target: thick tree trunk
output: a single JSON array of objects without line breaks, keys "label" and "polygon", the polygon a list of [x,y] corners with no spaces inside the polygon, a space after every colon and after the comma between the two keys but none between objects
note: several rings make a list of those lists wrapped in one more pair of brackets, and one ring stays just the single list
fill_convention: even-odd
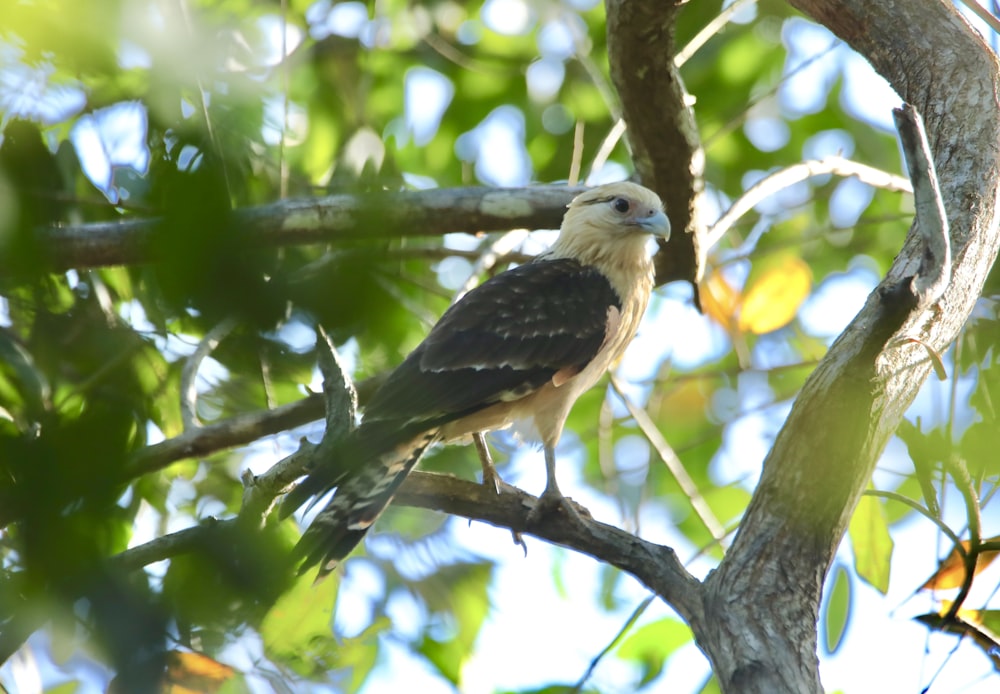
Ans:
[{"label": "thick tree trunk", "polygon": [[900,342],[901,337],[917,338],[936,350],[944,350],[955,338],[971,312],[997,253],[1000,176],[1000,82],[996,57],[949,3],[936,0],[873,2],[866,0],[791,0],[793,4],[832,30],[864,56],[924,117],[950,227],[954,264],[951,282],[939,302],[921,308],[899,292],[920,266],[924,245],[914,225],[889,273],[807,382],[765,462],[762,477],[730,553],[704,584],[704,623],[691,625],[726,692],[823,692],[818,675],[816,621],[823,579],[857,502],[880,455],[931,369],[928,352],[921,345]]}]

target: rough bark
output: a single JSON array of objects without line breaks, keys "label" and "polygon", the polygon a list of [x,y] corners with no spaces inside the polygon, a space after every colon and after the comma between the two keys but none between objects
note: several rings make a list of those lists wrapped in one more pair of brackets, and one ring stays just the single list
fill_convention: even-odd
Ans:
[{"label": "rough bark", "polygon": [[863,55],[924,118],[948,215],[954,264],[951,284],[937,303],[921,309],[901,290],[920,265],[924,247],[914,226],[886,277],[807,381],[764,464],[762,477],[729,555],[705,583],[705,624],[692,624],[698,642],[709,657],[725,692],[821,692],[816,652],[816,619],[823,579],[861,493],[881,453],[932,367],[923,346],[898,341],[900,337],[916,337],[935,350],[944,350],[954,340],[972,310],[1000,245],[997,214],[1000,191],[1000,82],[996,57],[949,4],[938,0],[902,0],[874,3],[863,0],[795,0],[791,3],[824,24]]},{"label": "rough bark", "polygon": [[658,283],[681,279],[697,284],[703,270],[703,249],[699,245],[706,226],[697,211],[704,188],[704,154],[689,98],[674,60],[676,49],[674,34],[675,17],[685,2],[631,2],[627,0],[606,0],[608,48],[611,76],[620,97],[634,164],[641,182],[659,194],[663,200],[673,228],[677,231],[662,248],[655,258]]},{"label": "rough bark", "polygon": [[[355,194],[337,194],[321,198],[289,199],[266,205],[233,211],[230,223],[244,235],[247,248],[258,248],[302,244],[328,243],[352,239],[407,236],[439,236],[446,233],[508,230],[512,228],[554,229],[559,227],[566,206],[583,188],[562,186],[502,189],[479,187]],[[155,260],[152,241],[160,222],[157,218],[119,222],[102,222],[43,229],[39,231],[39,244],[46,250],[52,270],[146,263]]]}]

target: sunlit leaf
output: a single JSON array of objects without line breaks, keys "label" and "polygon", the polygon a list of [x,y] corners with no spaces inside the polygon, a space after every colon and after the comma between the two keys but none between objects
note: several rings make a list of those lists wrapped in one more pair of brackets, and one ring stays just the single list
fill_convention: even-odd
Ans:
[{"label": "sunlit leaf", "polygon": [[808,265],[797,256],[787,255],[780,264],[772,265],[749,286],[744,289],[744,295],[737,325],[741,331],[757,334],[762,334],[776,330],[786,325],[793,320],[799,308],[809,295],[812,282],[812,273]]},{"label": "sunlit leaf", "polygon": [[1000,643],[1000,639],[996,638],[996,635],[1000,634],[1000,610],[974,610],[972,615],[966,615],[964,610],[960,610],[959,615],[972,623],[978,624],[994,636],[994,643]]},{"label": "sunlit leaf", "polygon": [[849,530],[854,556],[855,569],[861,578],[884,594],[888,591],[890,572],[890,562],[894,544],[889,532],[882,503],[878,498],[871,496],[862,496],[849,525]]},{"label": "sunlit leaf", "polygon": [[332,617],[339,585],[339,577],[335,572],[317,584],[311,574],[304,574],[298,578],[292,588],[281,597],[264,617],[260,630],[265,650],[271,658],[306,676],[317,674],[331,660],[336,647],[332,631]]},{"label": "sunlit leaf", "polygon": [[[966,578],[965,559],[957,548],[952,548],[948,555],[931,577],[921,586],[921,590],[941,590],[957,588],[962,586]],[[977,575],[989,566],[1000,554],[1000,550],[982,551],[978,554],[973,575]],[[1000,535],[983,540],[984,543],[1000,542]],[[967,553],[970,548],[970,542],[966,540],[960,543],[963,548]]]},{"label": "sunlit leaf", "polygon": [[838,564],[831,579],[828,579],[828,589],[823,612],[825,631],[824,647],[829,654],[837,651],[846,632],[851,612],[851,584],[849,574],[843,566]]},{"label": "sunlit leaf", "polygon": [[692,635],[689,627],[681,621],[668,617],[644,625],[638,628],[623,641],[617,652],[621,659],[638,664],[642,671],[640,686],[647,684],[660,675],[667,660],[677,649],[691,641]]},{"label": "sunlit leaf", "polygon": [[732,286],[719,269],[710,272],[702,284],[701,298],[702,308],[705,314],[714,320],[720,325],[729,329],[736,321],[736,314],[742,298],[740,292]]},{"label": "sunlit leaf", "polygon": [[234,669],[201,653],[174,651],[167,654],[167,663],[166,684],[163,694],[214,694],[237,673]]}]

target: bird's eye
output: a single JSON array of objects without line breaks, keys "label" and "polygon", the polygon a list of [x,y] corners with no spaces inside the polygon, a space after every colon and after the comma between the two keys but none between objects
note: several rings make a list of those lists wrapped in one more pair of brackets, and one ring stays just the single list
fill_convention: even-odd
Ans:
[{"label": "bird's eye", "polygon": [[626,199],[621,197],[616,197],[612,202],[613,209],[617,212],[622,214],[626,213],[630,210],[631,206],[630,202]]}]

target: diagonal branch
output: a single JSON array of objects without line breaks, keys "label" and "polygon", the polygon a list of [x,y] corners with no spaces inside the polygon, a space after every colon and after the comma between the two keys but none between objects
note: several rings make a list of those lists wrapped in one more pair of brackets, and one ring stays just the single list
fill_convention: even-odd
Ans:
[{"label": "diagonal branch", "polygon": [[706,234],[705,247],[710,248],[716,245],[735,223],[759,203],[785,189],[816,176],[831,174],[844,177],[853,177],[873,187],[902,192],[913,192],[912,184],[905,178],[856,162],[837,156],[833,156],[818,160],[810,160],[797,163],[773,172],[747,189],[711,227]]},{"label": "diagonal branch", "polygon": [[[953,264],[951,278],[935,302],[927,306],[914,290],[913,279],[926,271],[927,239],[914,224],[886,277],[806,382],[764,463],[761,479],[729,553],[706,583],[706,624],[692,626],[726,692],[822,691],[816,664],[816,625],[820,592],[827,569],[878,458],[932,368],[925,348],[897,337],[913,337],[940,353],[955,339],[973,309],[1000,246],[1000,160],[995,133],[1000,132],[1000,67],[994,54],[968,26],[950,3],[939,0],[898,0],[893,3],[873,3],[866,0],[793,0],[792,4],[814,17],[861,53],[924,118],[948,223]],[[768,653],[784,654],[762,662],[754,644],[768,644]],[[737,657],[731,647],[735,633],[749,646]]]},{"label": "diagonal branch", "polygon": [[561,513],[546,514],[537,523],[527,524],[528,513],[539,499],[515,487],[507,487],[499,497],[491,487],[445,475],[415,471],[410,474],[395,497],[394,503],[436,510],[508,529],[572,549],[617,567],[633,575],[651,590],[665,600],[686,619],[703,619],[700,582],[688,573],[671,548],[646,541],[622,529],[582,516],[579,522]]}]

